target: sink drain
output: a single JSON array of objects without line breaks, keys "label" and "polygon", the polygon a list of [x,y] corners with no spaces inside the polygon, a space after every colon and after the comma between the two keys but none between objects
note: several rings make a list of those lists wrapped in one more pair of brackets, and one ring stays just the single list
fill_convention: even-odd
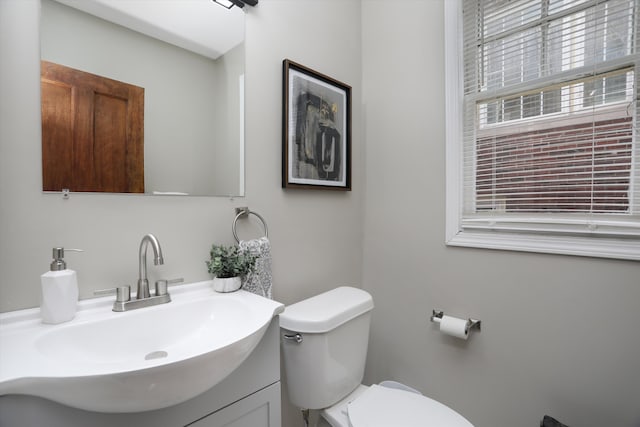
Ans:
[{"label": "sink drain", "polygon": [[145,360],[152,360],[157,359],[164,358],[168,356],[168,353],[165,351],[153,351],[145,356]]}]

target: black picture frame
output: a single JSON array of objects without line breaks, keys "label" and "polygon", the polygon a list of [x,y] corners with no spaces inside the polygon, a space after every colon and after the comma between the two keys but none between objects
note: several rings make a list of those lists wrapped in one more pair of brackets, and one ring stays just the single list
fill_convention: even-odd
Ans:
[{"label": "black picture frame", "polygon": [[322,189],[351,191],[351,86],[334,79],[286,58],[283,62],[283,101],[282,188]]}]

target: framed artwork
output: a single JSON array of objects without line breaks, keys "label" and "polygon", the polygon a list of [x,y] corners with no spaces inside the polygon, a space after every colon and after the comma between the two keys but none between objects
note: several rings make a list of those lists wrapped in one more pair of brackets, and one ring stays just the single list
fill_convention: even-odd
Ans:
[{"label": "framed artwork", "polygon": [[283,63],[283,112],[282,187],[338,190],[347,191],[351,190],[351,87],[334,79],[289,60],[285,59]]}]

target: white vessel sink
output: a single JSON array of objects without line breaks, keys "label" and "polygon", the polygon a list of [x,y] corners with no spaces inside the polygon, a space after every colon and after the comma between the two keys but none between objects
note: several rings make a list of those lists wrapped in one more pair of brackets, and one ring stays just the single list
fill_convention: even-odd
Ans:
[{"label": "white vessel sink", "polygon": [[283,304],[242,291],[225,294],[213,292],[210,281],[170,288],[172,303],[118,313],[111,311],[114,297],[82,301],[76,319],[56,326],[41,324],[38,308],[0,314],[0,394],[23,394],[42,397],[73,407],[97,412],[139,412],[163,408],[191,399],[217,384],[239,366],[259,343],[272,318],[284,310]]}]

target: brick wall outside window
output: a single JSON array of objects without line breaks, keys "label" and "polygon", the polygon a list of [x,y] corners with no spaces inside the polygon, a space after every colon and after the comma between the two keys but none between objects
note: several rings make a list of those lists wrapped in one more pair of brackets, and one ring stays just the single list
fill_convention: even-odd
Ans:
[{"label": "brick wall outside window", "polygon": [[632,120],[628,117],[588,123],[514,134],[480,138],[476,142],[476,193],[477,211],[497,210],[507,212],[576,212],[627,213],[629,208],[629,193],[632,153]]}]

